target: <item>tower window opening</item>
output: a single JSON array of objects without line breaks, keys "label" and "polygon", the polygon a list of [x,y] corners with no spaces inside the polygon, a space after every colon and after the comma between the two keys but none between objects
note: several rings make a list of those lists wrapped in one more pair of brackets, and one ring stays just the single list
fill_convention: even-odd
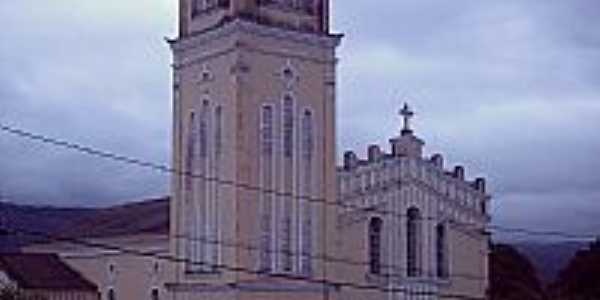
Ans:
[{"label": "tower window opening", "polygon": [[420,211],[416,208],[410,208],[407,212],[407,273],[408,277],[417,277],[421,275],[421,219],[422,219]]},{"label": "tower window opening", "polygon": [[370,273],[375,274],[381,274],[381,264],[382,232],[383,221],[379,218],[375,217],[376,218],[372,218],[369,224],[369,269]]}]

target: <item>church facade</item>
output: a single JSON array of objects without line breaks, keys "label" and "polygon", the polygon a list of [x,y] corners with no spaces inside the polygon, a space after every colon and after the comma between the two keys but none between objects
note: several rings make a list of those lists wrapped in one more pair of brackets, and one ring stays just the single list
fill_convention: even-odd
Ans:
[{"label": "church facade", "polygon": [[[173,199],[171,209],[172,252],[185,261],[176,265],[176,280],[167,286],[180,299],[328,299],[339,296],[343,299],[376,299],[392,295],[401,299],[436,299],[435,295],[445,292],[483,296],[486,288],[487,237],[484,231],[488,218],[484,179],[466,182],[463,167],[458,167],[451,173],[445,171],[441,154],[429,159],[423,158],[423,142],[413,135],[408,123],[411,114],[407,106],[404,110],[405,126],[399,136],[391,140],[391,154],[386,154],[376,147],[369,148],[369,160],[359,160],[353,153],[346,153],[343,168],[336,169],[335,128],[336,48],[342,36],[329,33],[329,2],[322,0],[242,0],[234,1],[180,0],[180,37],[171,43],[174,53],[174,166],[185,173],[173,178]],[[375,288],[363,293],[350,282]],[[463,274],[461,281],[452,275]]]},{"label": "church facade", "polygon": [[352,152],[345,152],[342,167],[336,164],[336,49],[343,36],[329,32],[329,0],[180,0],[179,37],[169,42],[173,51],[173,162],[168,233],[106,237],[93,240],[157,254],[147,257],[62,244],[31,247],[32,252],[56,251],[72,266],[100,287],[104,300],[141,298],[183,300],[274,300],[287,299],[318,300],[384,300],[485,299],[488,282],[487,262],[489,237],[485,230],[490,218],[488,208],[490,201],[483,178],[467,181],[462,165],[446,172],[442,155],[427,157],[423,154],[424,142],[415,135],[410,125],[413,114],[407,105],[401,112],[405,122],[397,136],[390,139],[390,151],[370,145],[367,158],[361,159]]}]

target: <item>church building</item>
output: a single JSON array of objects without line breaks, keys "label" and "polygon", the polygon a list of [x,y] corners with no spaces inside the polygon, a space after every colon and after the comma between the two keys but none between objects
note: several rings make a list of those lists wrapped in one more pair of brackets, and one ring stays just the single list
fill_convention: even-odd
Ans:
[{"label": "church building", "polygon": [[451,172],[444,169],[444,160],[442,154],[435,154],[430,158],[423,157],[424,142],[413,134],[409,121],[415,115],[406,104],[400,112],[404,119],[404,125],[398,136],[390,139],[390,150],[388,154],[376,145],[368,146],[368,157],[362,161],[351,151],[345,153],[343,166],[338,167],[338,202],[342,208],[338,213],[339,254],[343,261],[337,269],[338,279],[379,286],[386,291],[374,290],[363,292],[348,289],[342,295],[342,299],[484,299],[488,288],[488,255],[489,237],[485,230],[490,218],[488,210],[490,198],[486,193],[485,178],[466,181],[464,166],[456,166]]},{"label": "church building", "polygon": [[179,36],[169,42],[173,52],[173,151],[169,229],[153,234],[105,237],[97,240],[155,253],[155,257],[131,257],[131,253],[105,252],[61,244],[32,247],[31,252],[54,251],[99,286],[105,299],[234,300],[384,300],[485,299],[488,282],[487,262],[489,237],[485,229],[490,219],[484,178],[467,181],[462,165],[446,172],[442,155],[423,156],[424,142],[415,135],[410,125],[413,114],[407,104],[401,111],[405,123],[398,134],[390,140],[390,151],[370,145],[367,158],[361,159],[352,152],[345,152],[342,166],[337,166],[336,131],[336,49],[343,35],[330,33],[330,0],[179,0]]}]

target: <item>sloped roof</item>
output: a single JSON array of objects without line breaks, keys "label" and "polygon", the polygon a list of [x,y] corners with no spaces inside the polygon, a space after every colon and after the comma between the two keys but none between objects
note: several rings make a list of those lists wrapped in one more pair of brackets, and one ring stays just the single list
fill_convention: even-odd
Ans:
[{"label": "sloped roof", "polygon": [[0,254],[0,270],[4,271],[9,278],[16,283],[20,288],[27,289],[62,290],[87,291],[94,292],[98,291],[97,286],[85,278],[67,265],[55,254],[40,254],[18,253]]}]

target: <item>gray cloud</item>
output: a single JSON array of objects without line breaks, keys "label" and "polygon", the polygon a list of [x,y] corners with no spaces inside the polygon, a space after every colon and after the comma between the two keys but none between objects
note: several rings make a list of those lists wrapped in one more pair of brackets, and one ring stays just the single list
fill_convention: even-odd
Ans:
[{"label": "gray cloud", "polygon": [[[399,119],[391,114],[405,97],[410,99],[418,114],[416,121],[417,132],[426,140],[428,152],[443,152],[451,164],[464,163],[471,176],[488,175],[495,198],[494,214],[498,223],[549,229],[557,227],[563,230],[584,231],[599,226],[592,212],[597,212],[600,187],[599,166],[600,140],[596,139],[600,125],[600,93],[598,86],[600,63],[600,48],[599,19],[593,16],[600,4],[590,0],[562,1],[504,1],[496,3],[475,1],[448,2],[428,0],[422,1],[381,1],[375,6],[367,2],[339,5],[336,23],[340,31],[350,31],[342,50],[339,120],[341,150],[353,148],[364,155],[367,143],[386,143],[387,138],[398,131]],[[572,221],[556,223],[563,219]]]},{"label": "gray cloud", "polygon": [[[351,149],[363,154],[368,143],[383,144],[398,131],[399,121],[394,113],[403,99],[408,98],[418,113],[415,126],[418,133],[427,143],[427,152],[443,152],[450,164],[465,163],[469,176],[487,175],[496,200],[494,208],[495,222],[552,229],[557,218],[577,218],[561,227],[567,230],[583,231],[598,226],[593,213],[599,210],[600,179],[596,172],[600,167],[600,141],[597,137],[600,126],[600,19],[595,16],[600,4],[593,0],[561,1],[512,0],[497,2],[467,0],[460,3],[436,0],[407,1],[379,0],[376,5],[369,1],[335,2],[334,29],[347,34],[340,52],[338,114],[338,143],[340,150]],[[170,52],[161,37],[175,35],[176,1],[105,1],[101,3],[60,0],[42,4],[33,0],[10,0],[0,3],[0,17],[9,29],[0,31],[0,60],[0,119],[32,130],[152,161],[168,163],[170,147]],[[24,202],[65,205],[106,205],[166,192],[168,179],[165,175],[36,144],[0,134],[0,188]]]},{"label": "gray cloud", "polygon": [[[115,152],[165,164],[168,160],[170,126],[169,51],[162,37],[172,34],[171,18],[174,11],[163,2],[156,2],[141,9],[141,3],[114,1],[107,1],[101,5],[61,0],[41,5],[36,1],[6,1],[0,4],[0,17],[10,23],[11,30],[2,31],[0,38],[9,42],[1,44],[0,77],[0,93],[2,100],[1,121],[49,135]],[[1,169],[0,190],[22,202],[61,205],[105,205],[167,192],[167,181],[165,174],[133,168],[68,151],[21,140],[1,134],[0,139],[4,155],[0,157]]]}]

